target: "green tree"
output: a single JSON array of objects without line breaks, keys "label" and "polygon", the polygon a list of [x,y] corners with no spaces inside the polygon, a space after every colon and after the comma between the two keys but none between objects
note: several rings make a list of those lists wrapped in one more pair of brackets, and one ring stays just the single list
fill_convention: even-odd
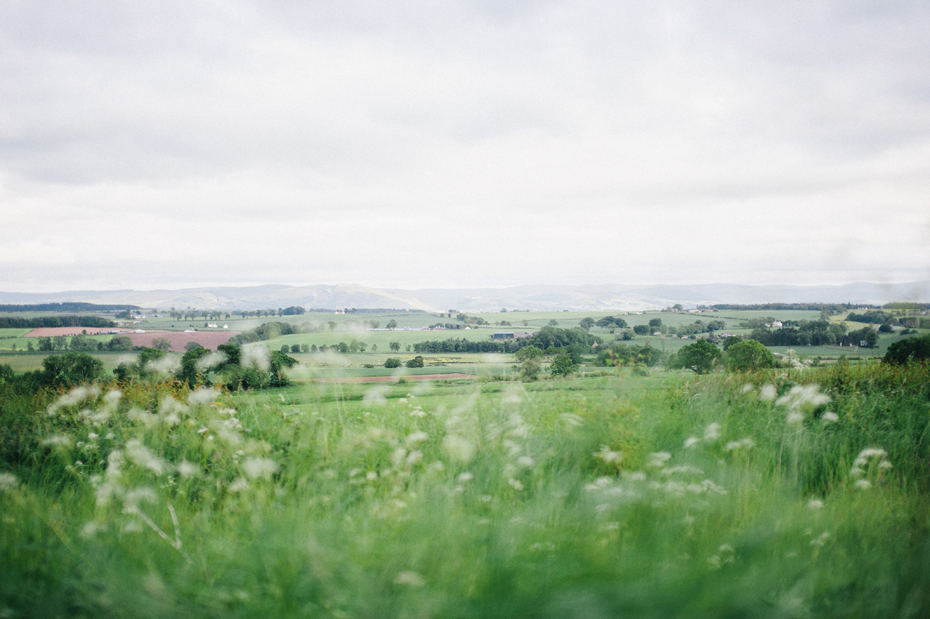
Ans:
[{"label": "green tree", "polygon": [[544,355],[544,351],[533,345],[522,347],[514,356],[520,364],[521,375],[523,379],[532,381],[537,379],[541,366],[541,361]]},{"label": "green tree", "polygon": [[387,329],[394,330],[398,325],[396,321],[397,320],[391,319],[386,325]]},{"label": "green tree", "polygon": [[677,364],[681,367],[687,368],[692,370],[699,374],[708,373],[716,363],[720,361],[722,357],[722,352],[713,344],[701,339],[694,343],[683,347],[678,351],[677,358]]},{"label": "green tree", "polygon": [[424,358],[418,355],[411,359],[406,362],[406,367],[411,368],[424,368]]},{"label": "green tree", "polygon": [[391,351],[399,352],[401,345],[399,342],[390,342],[389,347]]},{"label": "green tree", "polygon": [[650,328],[657,330],[662,328],[662,322],[661,318],[652,318],[654,319],[650,319],[648,324]]},{"label": "green tree", "polygon": [[603,328],[613,329],[620,328],[625,328],[628,326],[626,321],[624,319],[612,316],[609,316],[602,318],[596,322],[596,325]]},{"label": "green tree", "polygon": [[550,373],[556,376],[566,377],[576,371],[576,366],[568,352],[563,351],[558,354],[553,361],[549,369]]},{"label": "green tree", "polygon": [[191,341],[190,341],[185,344],[184,349],[187,352],[200,348],[204,348],[202,345],[197,342]]},{"label": "green tree", "polygon": [[197,366],[198,362],[204,357],[210,355],[211,351],[202,346],[198,346],[190,349],[182,356],[180,368],[176,375],[179,380],[186,382],[192,387],[202,383],[203,381],[202,375]]},{"label": "green tree", "polygon": [[773,354],[759,342],[754,340],[743,340],[729,346],[725,352],[725,362],[728,369],[732,371],[748,371],[763,368],[771,368],[775,366],[775,359]]},{"label": "green tree", "polygon": [[648,325],[636,325],[632,328],[634,332],[639,335],[646,335],[649,333],[649,329]]},{"label": "green tree", "polygon": [[588,330],[595,326],[597,321],[590,317],[586,317],[581,320],[579,324],[581,328]]},{"label": "green tree", "polygon": [[100,377],[103,367],[102,361],[85,353],[77,352],[69,352],[62,355],[54,355],[46,357],[43,361],[43,369],[40,381],[48,385],[68,387],[93,382]]},{"label": "green tree", "polygon": [[384,364],[384,368],[399,368],[402,364],[400,359],[394,358],[387,358]]},{"label": "green tree", "polygon": [[557,327],[559,324],[557,320],[555,319],[551,319],[548,323],[549,326]]},{"label": "green tree", "polygon": [[911,337],[901,340],[896,341],[889,346],[882,360],[885,363],[896,365],[904,364],[910,362],[924,361],[930,359],[930,334],[918,337]]},{"label": "green tree", "polygon": [[165,338],[159,337],[153,339],[152,346],[157,349],[164,351],[169,351],[172,347],[171,341]]}]

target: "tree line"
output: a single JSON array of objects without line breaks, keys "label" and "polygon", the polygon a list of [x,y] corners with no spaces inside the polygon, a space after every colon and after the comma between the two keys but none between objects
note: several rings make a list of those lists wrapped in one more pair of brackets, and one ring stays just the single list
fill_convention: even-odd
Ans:
[{"label": "tree line", "polygon": [[0,304],[0,312],[101,312],[134,309],[142,309],[137,306],[131,305],[104,305],[82,302],[62,302],[60,303],[26,304]]},{"label": "tree line", "polygon": [[66,315],[64,316],[46,316],[29,318],[9,317],[0,317],[0,328],[25,329],[71,327],[115,328],[116,324],[112,321],[104,318],[93,316]]}]

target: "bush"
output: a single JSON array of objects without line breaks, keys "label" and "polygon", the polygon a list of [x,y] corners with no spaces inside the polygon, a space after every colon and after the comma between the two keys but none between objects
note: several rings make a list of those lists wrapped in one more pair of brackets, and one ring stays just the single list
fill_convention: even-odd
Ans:
[{"label": "bush", "polygon": [[424,361],[423,357],[419,355],[411,359],[406,362],[406,367],[411,368],[424,368]]},{"label": "bush", "polygon": [[886,353],[883,358],[883,362],[893,364],[902,364],[910,362],[930,359],[930,334],[924,336],[904,339],[896,341],[889,346]]},{"label": "bush", "polygon": [[95,381],[100,377],[103,367],[102,361],[85,353],[75,352],[70,352],[62,355],[54,355],[46,357],[43,361],[42,382],[47,385],[68,387]]},{"label": "bush", "polygon": [[384,364],[384,368],[397,368],[401,367],[402,363],[401,363],[400,359],[394,358],[387,358]]}]

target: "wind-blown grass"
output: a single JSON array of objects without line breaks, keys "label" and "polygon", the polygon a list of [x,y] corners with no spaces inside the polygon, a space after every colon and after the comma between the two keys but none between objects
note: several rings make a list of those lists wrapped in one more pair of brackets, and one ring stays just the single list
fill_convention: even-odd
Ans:
[{"label": "wind-blown grass", "polygon": [[930,477],[930,373],[925,365],[901,368],[867,365],[778,374],[671,379],[657,389],[655,379],[606,378],[528,385],[513,383],[439,387],[384,397],[384,385],[380,397],[347,400],[332,396],[344,387],[317,383],[263,397],[242,397],[170,383],[112,385],[70,394],[3,394],[0,556],[0,611],[7,616],[611,617],[616,616],[926,616],[930,606],[930,543],[927,494]]}]

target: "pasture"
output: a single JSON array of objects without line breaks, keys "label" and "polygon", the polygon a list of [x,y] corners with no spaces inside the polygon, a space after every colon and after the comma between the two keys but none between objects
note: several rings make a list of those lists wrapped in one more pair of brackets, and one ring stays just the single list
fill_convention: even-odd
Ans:
[{"label": "pasture", "polygon": [[710,376],[654,371],[645,377],[614,369],[599,376],[527,383],[486,380],[365,384],[337,382],[345,370],[307,361],[305,380],[287,388],[251,393],[189,390],[175,383],[102,383],[94,390],[21,394],[5,386],[0,394],[0,505],[1,609],[5,616],[320,617],[769,617],[926,616],[930,608],[930,511],[928,367],[842,366],[802,371]]}]

